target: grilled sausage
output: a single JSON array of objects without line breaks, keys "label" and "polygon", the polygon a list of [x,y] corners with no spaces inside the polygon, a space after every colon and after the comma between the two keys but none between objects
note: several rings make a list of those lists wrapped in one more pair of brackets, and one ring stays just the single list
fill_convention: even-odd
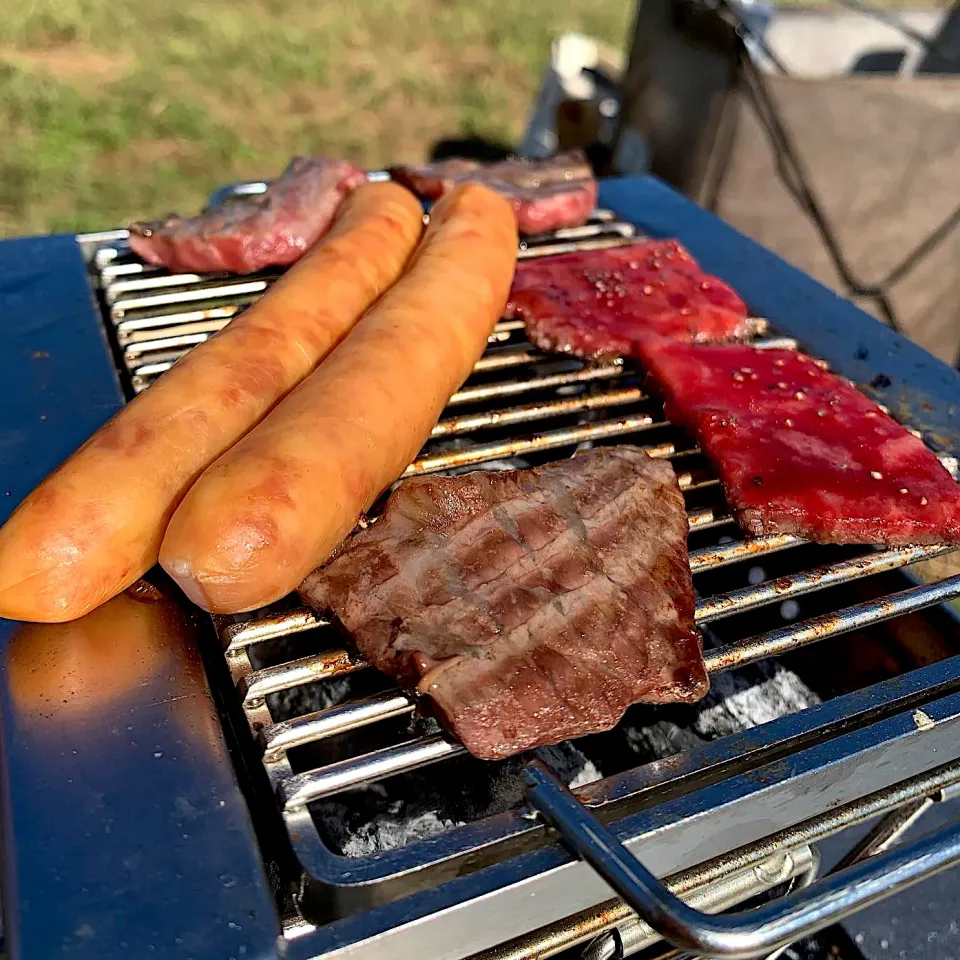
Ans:
[{"label": "grilled sausage", "polygon": [[406,274],[311,376],[292,392],[260,425],[205,472],[175,513],[161,547],[160,562],[193,601],[214,612],[237,612],[262,606],[293,590],[354,526],[359,516],[417,455],[449,397],[470,373],[504,307],[516,261],[517,233],[511,206],[486,187],[467,184],[448,195],[434,207],[425,237]]},{"label": "grilled sausage", "polygon": [[420,203],[403,188],[390,183],[362,186],[345,201],[332,231],[258,302],[220,333],[197,348],[113,418],[27,497],[0,532],[0,617],[55,623],[77,618],[127,587],[155,563],[165,526],[179,501],[200,472],[248,431],[338,343],[367,308],[397,279],[420,237],[423,221]]}]

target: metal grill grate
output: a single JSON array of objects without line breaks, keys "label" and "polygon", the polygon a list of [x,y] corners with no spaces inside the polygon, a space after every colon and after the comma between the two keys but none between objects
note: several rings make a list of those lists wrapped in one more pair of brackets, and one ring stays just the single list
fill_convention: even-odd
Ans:
[{"label": "metal grill grate", "polygon": [[[644,391],[640,371],[625,361],[589,363],[540,354],[524,340],[522,322],[504,321],[493,332],[487,352],[466,384],[454,395],[421,454],[403,475],[448,471],[505,461],[539,463],[569,455],[583,444],[626,441],[673,462],[687,501],[691,538],[690,564],[696,576],[778,553],[813,549],[797,538],[779,535],[741,541],[717,480],[694,443],[665,420],[661,404]],[[214,618],[230,670],[292,834],[311,829],[308,803],[458,756],[464,749],[444,732],[411,737],[368,752],[361,748],[328,764],[303,770],[291,763],[290,752],[415,712],[415,700],[395,688],[302,715],[278,718],[271,715],[270,698],[305,685],[370,669],[354,650],[347,649],[331,624],[289,601],[250,615]],[[224,326],[277,279],[274,273],[239,279],[172,275],[143,265],[126,250],[123,231],[87,240],[97,244],[92,264],[135,392],[144,388],[192,347]],[[960,597],[960,575],[939,582],[911,586],[895,594],[848,606],[707,650],[705,660],[712,675]],[[696,617],[701,626],[948,553],[948,547],[863,548],[783,576],[698,599]],[[522,246],[521,257],[630,242],[635,229],[598,210],[587,226]],[[265,665],[259,652],[296,636],[298,656]],[[796,347],[794,340],[770,337],[766,321],[757,320],[758,346]]]},{"label": "metal grill grate", "polygon": [[[127,230],[80,238],[94,248],[92,258],[108,318],[113,327],[135,392],[141,391],[191,348],[214,334],[270,288],[282,271],[268,270],[245,277],[175,274],[146,264],[129,251]],[[632,225],[616,221],[611,212],[597,209],[585,225],[558,231],[547,237],[522,242],[518,255],[522,259],[549,255],[567,251],[608,247],[630,242],[636,232]],[[488,369],[534,362],[535,352],[506,353],[502,359],[487,359]],[[491,338],[492,342],[505,342],[521,325],[501,324]]]}]

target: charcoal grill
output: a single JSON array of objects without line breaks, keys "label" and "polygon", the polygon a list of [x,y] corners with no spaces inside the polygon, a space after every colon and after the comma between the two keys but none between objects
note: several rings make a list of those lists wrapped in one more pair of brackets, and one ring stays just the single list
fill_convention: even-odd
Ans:
[{"label": "charcoal grill", "polygon": [[[170,642],[169,673],[144,685],[121,706],[94,703],[79,723],[64,716],[53,744],[21,702],[8,662],[20,628],[6,623],[2,698],[4,910],[11,957],[37,957],[68,948],[81,956],[283,956],[289,958],[534,958],[582,946],[590,960],[628,955],[667,935],[675,944],[708,955],[768,955],[785,942],[960,859],[960,833],[956,828],[904,849],[886,851],[922,811],[960,784],[960,656],[951,655],[956,620],[944,605],[960,597],[960,575],[921,580],[910,566],[949,552],[942,548],[819,548],[788,536],[742,539],[707,463],[690,438],[671,426],[632,365],[543,356],[524,340],[521,323],[504,321],[407,475],[553,460],[586,444],[631,442],[673,462],[687,498],[698,622],[710,630],[706,661],[713,677],[855,637],[863,630],[921,612],[947,641],[926,662],[865,677],[819,704],[653,762],[625,761],[622,749],[601,778],[568,792],[541,763],[526,768],[525,800],[519,767],[497,769],[513,800],[374,853],[346,856],[324,824],[329,805],[376,799],[417,776],[441,785],[490,770],[417,712],[413,699],[379,679],[330,624],[290,599],[250,615],[195,619]],[[173,276],[146,266],[128,252],[125,231],[0,243],[6,443],[0,449],[10,505],[122,403],[265,292],[278,274],[232,277]],[[650,178],[603,182],[600,208],[586,225],[521,245],[521,258],[628,242],[637,233],[680,237],[708,269],[733,283],[752,309],[759,344],[804,348],[865,389],[928,442],[952,470],[960,453],[960,375]],[[774,930],[768,938],[685,912],[668,891],[711,913],[785,886],[793,891],[753,914]],[[881,823],[848,859],[849,873],[817,880],[816,841],[878,816]],[[208,737],[187,741],[177,719],[189,705]],[[265,185],[229,187],[215,202]],[[586,755],[611,749],[580,744]]]}]

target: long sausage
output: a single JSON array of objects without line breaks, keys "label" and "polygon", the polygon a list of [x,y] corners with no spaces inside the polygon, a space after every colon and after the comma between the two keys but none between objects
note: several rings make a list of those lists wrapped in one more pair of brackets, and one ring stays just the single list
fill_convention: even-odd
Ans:
[{"label": "long sausage", "polygon": [[467,184],[435,205],[423,242],[401,281],[363,318],[330,357],[245,438],[207,470],[185,498],[172,519],[160,551],[160,562],[193,601],[213,612],[237,612],[262,606],[294,589],[352,528],[360,515],[415,457],[448,399],[469,374],[504,307],[516,262],[517,233],[513,210],[503,198],[485,187]]},{"label": "long sausage", "polygon": [[155,563],[165,527],[177,504],[199,474],[252,427],[332,350],[369,306],[398,278],[420,237],[423,221],[420,203],[405,189],[390,183],[360,186],[345,202],[332,231],[259,301],[221,332],[197,348],[113,418],[24,500],[0,532],[0,617],[55,623],[75,619],[124,589]]}]

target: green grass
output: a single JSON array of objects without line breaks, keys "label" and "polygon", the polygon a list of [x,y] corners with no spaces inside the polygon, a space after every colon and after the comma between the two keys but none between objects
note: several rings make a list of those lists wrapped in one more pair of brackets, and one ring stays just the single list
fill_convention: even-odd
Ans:
[{"label": "green grass", "polygon": [[11,0],[0,23],[0,235],[57,230],[87,230],[115,226],[135,218],[196,209],[214,187],[228,181],[276,174],[294,153],[313,152],[342,156],[372,168],[389,161],[421,159],[437,138],[474,134],[515,142],[524,127],[554,36],[577,29],[622,49],[633,8],[633,0],[353,0],[170,0],[162,4],[131,0]]}]

